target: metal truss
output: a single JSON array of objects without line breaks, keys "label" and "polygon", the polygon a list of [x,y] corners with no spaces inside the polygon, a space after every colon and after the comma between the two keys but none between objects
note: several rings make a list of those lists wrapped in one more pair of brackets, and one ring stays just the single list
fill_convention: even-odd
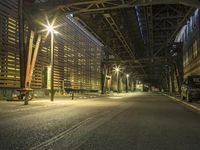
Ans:
[{"label": "metal truss", "polygon": [[111,16],[110,14],[103,14],[103,15],[107,22],[110,26],[117,37],[124,47],[124,49],[128,52],[129,56],[133,59],[135,59],[135,56],[132,49],[131,49],[125,39],[123,34],[121,32],[119,28],[112,17]]},{"label": "metal truss", "polygon": [[[184,24],[187,20],[190,15],[191,15],[194,10],[194,8],[188,8],[190,9],[184,12],[186,13],[182,12],[184,13],[182,18],[179,17],[179,20],[178,18],[174,20],[176,21],[172,22],[171,23],[172,30],[167,29],[165,33],[168,33],[166,34],[167,36],[166,40],[162,43],[161,47],[154,53],[155,56],[161,51],[165,48],[169,46],[169,45],[173,43],[176,37],[176,36]],[[175,31],[172,26],[175,26],[176,27]],[[168,23],[170,20],[171,19],[168,19]],[[160,29],[159,33],[161,31]]]},{"label": "metal truss", "polygon": [[[126,32],[127,32],[127,27],[122,28],[122,23],[125,23],[120,21],[118,16],[124,15],[123,12],[119,11],[118,13],[113,16],[113,14],[104,13],[100,14],[85,14],[79,15],[78,14],[79,18],[78,20],[82,20],[83,22],[87,22],[84,24],[88,24],[88,28],[90,28],[94,29],[94,32],[99,35],[100,38],[104,40],[104,45],[107,45],[105,46],[110,47],[115,54],[114,57],[115,55],[119,56],[114,58],[117,59],[123,60],[130,59],[135,59],[135,55],[134,54],[135,50],[133,46],[133,44],[130,44],[131,42]],[[143,71],[144,74],[145,72],[141,65],[141,68]],[[133,10],[131,13],[134,12]]]},{"label": "metal truss", "polygon": [[149,53],[153,56],[161,56],[166,54],[167,53],[163,49],[167,47],[170,43],[172,43],[180,29],[186,21],[186,20],[193,10],[193,8],[186,7],[181,5],[161,5],[157,6],[150,6],[142,7],[142,15],[145,21],[142,25],[142,28],[146,28],[147,42],[149,49]]},{"label": "metal truss", "polygon": [[[200,0],[61,0],[57,1],[53,0],[45,0],[47,1],[35,3],[35,8],[46,11],[50,11],[53,12],[58,11],[65,15],[68,14],[73,14],[76,16],[89,14],[91,17],[87,18],[90,22],[96,14],[100,14],[99,20],[103,17],[104,22],[106,22],[108,26],[103,26],[99,24],[95,25],[88,25],[92,29],[93,35],[97,34],[101,39],[106,46],[111,48],[114,53],[120,56],[124,57],[115,63],[122,63],[124,59],[128,59],[126,63],[133,65],[135,64],[141,68],[146,75],[146,67],[144,71],[144,60],[136,59],[138,48],[130,45],[131,42],[129,41],[130,37],[127,38],[127,34],[123,31],[125,31],[121,26],[123,22],[119,23],[119,21],[116,16],[118,15],[121,10],[126,10],[137,7],[142,8],[141,10],[143,15],[142,23],[141,25],[145,33],[144,38],[147,42],[149,48],[148,55],[154,58],[157,56],[166,56],[167,52],[163,49],[172,43],[180,29],[187,19],[188,16],[190,15],[194,8],[200,8]],[[153,69],[147,69],[148,73],[152,74],[154,73]],[[120,10],[118,13],[114,12],[116,10]],[[150,60],[146,61],[147,62],[152,64]],[[98,34],[94,32],[99,30]],[[112,12],[116,13],[115,17]],[[105,36],[109,34],[108,38]],[[155,61],[161,63],[162,65],[161,61]],[[83,19],[84,23],[86,21]]]},{"label": "metal truss", "polygon": [[[197,8],[200,8],[200,4],[199,0],[144,0],[146,1],[142,0],[88,0],[84,1],[80,0],[62,0],[58,1],[52,0],[48,0],[40,1],[42,0],[37,0],[36,3],[35,7],[41,7],[39,8],[43,10],[46,9],[50,9],[61,10],[68,13],[74,13],[72,14],[81,13],[93,12],[110,10],[126,8],[131,8],[137,6],[157,5],[166,4],[180,4]],[[28,1],[30,0],[26,0],[24,1]]]},{"label": "metal truss", "polygon": [[154,40],[153,35],[154,37],[153,27],[154,23],[153,25],[153,17],[152,19],[153,15],[152,13],[153,9],[152,11],[152,6],[153,5],[149,6],[143,9],[146,9],[144,10],[146,14],[146,16],[145,16],[148,29],[147,36],[148,34],[148,43],[150,54],[148,55],[153,56],[153,50]]},{"label": "metal truss", "polygon": [[116,53],[114,51],[111,47],[110,49],[110,46],[106,44],[104,40],[98,35],[97,36],[97,32],[96,34],[95,31],[84,22],[84,21],[77,17],[73,18],[75,19],[81,24],[83,28],[87,29],[87,31],[88,31],[96,38],[103,44],[104,48],[104,52],[107,52],[111,54],[117,58],[120,59],[120,56]]},{"label": "metal truss", "polygon": [[163,64],[160,63],[162,62],[166,62],[168,61],[168,57],[148,57],[148,58],[134,59],[136,60],[131,59],[125,60],[118,60],[110,59],[105,61],[105,63],[111,64],[115,63],[120,64],[125,64],[129,63],[136,64],[140,63],[141,64],[151,64],[151,63],[163,65]]}]

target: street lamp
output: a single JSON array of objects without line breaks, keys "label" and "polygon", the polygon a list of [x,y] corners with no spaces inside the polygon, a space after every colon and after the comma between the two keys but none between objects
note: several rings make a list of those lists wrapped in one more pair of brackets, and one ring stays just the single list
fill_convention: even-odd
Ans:
[{"label": "street lamp", "polygon": [[129,74],[127,74],[126,77],[126,93],[128,93],[128,89],[129,81]]},{"label": "street lamp", "polygon": [[116,71],[117,77],[117,91],[119,94],[119,73],[120,69],[118,65],[117,67],[114,68],[115,73]]},{"label": "street lamp", "polygon": [[45,25],[46,29],[47,32],[48,30],[48,35],[50,32],[51,36],[51,48],[50,46],[51,56],[50,62],[51,70],[51,101],[54,101],[54,34],[58,33],[55,29],[56,27],[52,24],[54,23],[50,24],[48,22],[48,25]]},{"label": "street lamp", "polygon": [[54,101],[54,29],[52,25],[51,25],[47,26],[48,33],[49,31],[51,35],[51,101]]},{"label": "street lamp", "polygon": [[47,32],[45,37],[46,39],[48,35],[51,34],[51,43],[50,47],[51,55],[50,61],[51,71],[51,101],[54,101],[54,34],[57,34],[58,33],[55,29],[61,26],[62,25],[55,25],[56,19],[56,17],[53,18],[51,23],[49,20],[47,15],[46,17],[45,15],[46,23],[45,25],[44,23],[39,21],[38,23],[44,27],[44,29],[39,32]]}]

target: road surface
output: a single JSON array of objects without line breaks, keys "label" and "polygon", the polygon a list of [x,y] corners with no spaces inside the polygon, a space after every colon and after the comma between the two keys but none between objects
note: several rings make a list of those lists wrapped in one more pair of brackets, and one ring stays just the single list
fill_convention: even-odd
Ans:
[{"label": "road surface", "polygon": [[0,112],[0,150],[25,150],[29,149],[34,150],[44,149],[49,150],[118,150],[200,150],[200,114],[187,108],[187,107],[174,101],[167,97],[160,94],[150,93],[136,93],[127,95],[121,94],[113,96],[93,99],[68,101],[69,100],[64,100],[59,104],[44,105],[36,107],[28,106],[20,109],[16,109]]}]

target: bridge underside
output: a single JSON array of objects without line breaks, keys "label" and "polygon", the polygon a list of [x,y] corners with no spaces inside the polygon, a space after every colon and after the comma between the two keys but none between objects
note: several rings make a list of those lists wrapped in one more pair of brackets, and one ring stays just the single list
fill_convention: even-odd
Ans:
[{"label": "bridge underside", "polygon": [[[73,17],[78,21],[100,41],[104,44],[104,50],[108,56],[106,59],[110,56],[114,56],[115,61],[112,60],[113,64],[119,64],[125,68],[127,72],[134,73],[134,75],[141,79],[151,81],[159,81],[164,70],[166,69],[165,66],[170,64],[173,58],[171,57],[170,50],[178,43],[174,43],[175,38],[182,27],[187,21],[190,16],[194,11],[194,9],[200,7],[200,2],[196,0],[155,0],[153,1],[149,0],[145,1],[141,0],[92,0],[88,1],[82,0],[63,0],[57,1],[50,0],[46,1],[39,1],[33,5],[26,5],[41,12],[55,13],[61,15],[66,15],[73,14]],[[181,49],[180,43],[177,48]]]}]

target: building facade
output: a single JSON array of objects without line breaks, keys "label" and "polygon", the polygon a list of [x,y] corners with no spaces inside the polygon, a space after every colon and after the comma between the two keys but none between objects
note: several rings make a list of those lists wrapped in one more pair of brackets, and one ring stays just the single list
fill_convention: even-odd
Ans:
[{"label": "building facade", "polygon": [[200,63],[200,21],[200,13],[199,9],[197,9],[187,22],[187,24],[183,27],[181,31],[177,37],[177,41],[183,43],[183,70],[184,78],[192,74],[200,74],[200,67],[199,69]]},{"label": "building facade", "polygon": [[[55,62],[54,63],[55,68],[54,73],[54,81],[55,89],[58,90],[62,89],[69,90],[76,90],[80,91],[84,90],[91,91],[96,91],[100,90],[100,73],[101,57],[102,51],[101,49],[102,45],[91,35],[86,31],[76,22],[72,18],[66,17],[56,19],[56,24],[62,25],[58,29],[59,35],[55,35],[54,58]],[[16,89],[20,87],[20,78],[19,49],[18,8],[18,0],[12,0],[10,1],[1,1],[0,4],[0,87],[1,91],[0,95],[5,95],[9,90],[12,92]],[[39,50],[33,75],[33,79],[31,85],[32,89],[47,89],[48,91],[49,85],[50,52],[50,37],[45,38],[45,33],[43,33],[42,40]]]}]

